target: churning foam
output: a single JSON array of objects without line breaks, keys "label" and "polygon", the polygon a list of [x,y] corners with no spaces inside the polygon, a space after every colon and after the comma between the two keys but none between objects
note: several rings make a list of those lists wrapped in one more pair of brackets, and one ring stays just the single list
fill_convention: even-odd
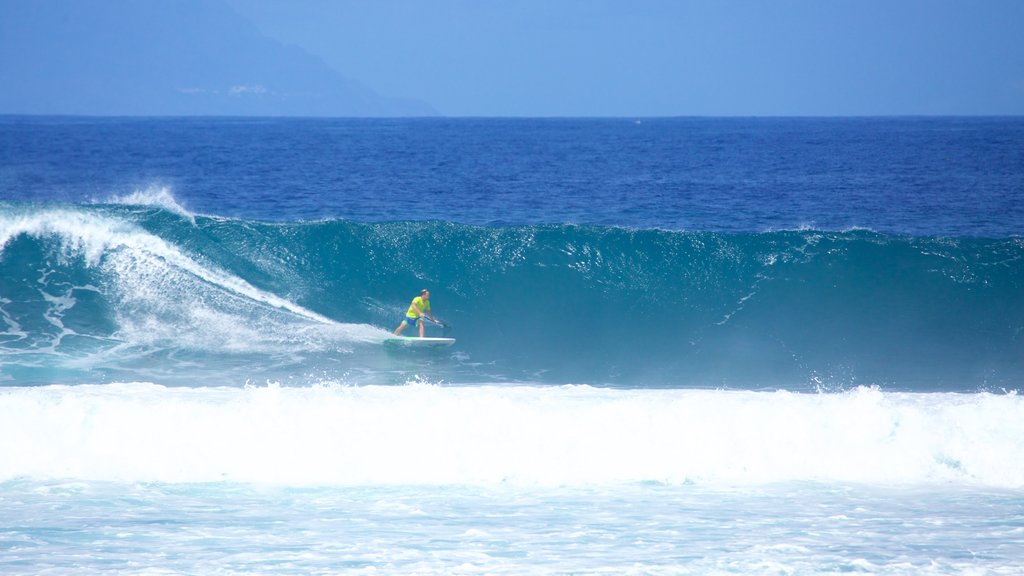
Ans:
[{"label": "churning foam", "polygon": [[1024,488],[1024,399],[1015,394],[886,393],[869,387],[839,394],[810,394],[696,390],[625,390],[570,386],[561,387],[497,386],[447,387],[427,385],[347,387],[169,388],[150,383],[0,389],[0,481],[19,477],[130,481],[189,482],[231,481],[312,485],[425,484],[473,484],[582,485],[647,482],[743,485],[795,481],[889,484],[957,484]]}]

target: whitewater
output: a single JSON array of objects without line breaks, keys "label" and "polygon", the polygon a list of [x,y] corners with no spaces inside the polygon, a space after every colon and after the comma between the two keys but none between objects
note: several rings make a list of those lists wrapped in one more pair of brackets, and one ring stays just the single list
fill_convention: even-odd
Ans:
[{"label": "whitewater", "polygon": [[[1024,124],[1015,119],[737,119],[450,121],[0,118],[0,416],[0,573],[26,574],[1024,574],[1024,289],[1024,156]],[[398,350],[382,345],[421,288],[430,288],[435,314],[450,325],[457,344],[442,350]]]},{"label": "whitewater", "polygon": [[71,478],[93,481],[199,483],[224,481],[289,485],[447,485],[584,486],[646,482],[662,484],[756,485],[790,481],[924,486],[953,484],[1016,489],[1024,488],[1024,402],[1017,395],[887,394],[867,387],[840,394],[810,394],[684,390],[612,390],[578,386],[547,388],[520,386],[326,386],[292,388],[275,385],[238,388],[169,388],[151,383],[4,389],[0,482],[25,476],[50,479]]}]

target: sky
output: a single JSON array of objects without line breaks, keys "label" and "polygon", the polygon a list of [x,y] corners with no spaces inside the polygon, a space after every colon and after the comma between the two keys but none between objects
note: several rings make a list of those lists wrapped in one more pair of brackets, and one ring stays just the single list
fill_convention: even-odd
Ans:
[{"label": "sky", "polygon": [[314,0],[225,0],[270,38],[305,49],[344,75],[387,97],[420,99],[447,116],[705,116],[1024,115],[1024,0]]}]

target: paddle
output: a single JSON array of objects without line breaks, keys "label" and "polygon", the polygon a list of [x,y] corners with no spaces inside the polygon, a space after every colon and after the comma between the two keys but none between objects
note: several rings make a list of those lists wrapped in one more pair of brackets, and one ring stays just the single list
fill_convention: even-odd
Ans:
[{"label": "paddle", "polygon": [[446,338],[451,330],[450,325],[442,321],[430,319],[434,324],[440,325],[443,329],[443,334]]}]

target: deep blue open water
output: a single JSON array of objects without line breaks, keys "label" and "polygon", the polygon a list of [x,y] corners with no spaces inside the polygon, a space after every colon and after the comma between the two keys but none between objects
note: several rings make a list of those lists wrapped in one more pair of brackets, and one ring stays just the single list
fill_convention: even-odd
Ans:
[{"label": "deep blue open water", "polygon": [[[1014,118],[692,119],[124,119],[5,117],[0,129],[0,572],[19,574],[838,574],[1024,574],[1024,255],[1024,119]],[[431,289],[433,309],[457,344],[439,351],[397,348],[383,344],[420,288]]]}]

